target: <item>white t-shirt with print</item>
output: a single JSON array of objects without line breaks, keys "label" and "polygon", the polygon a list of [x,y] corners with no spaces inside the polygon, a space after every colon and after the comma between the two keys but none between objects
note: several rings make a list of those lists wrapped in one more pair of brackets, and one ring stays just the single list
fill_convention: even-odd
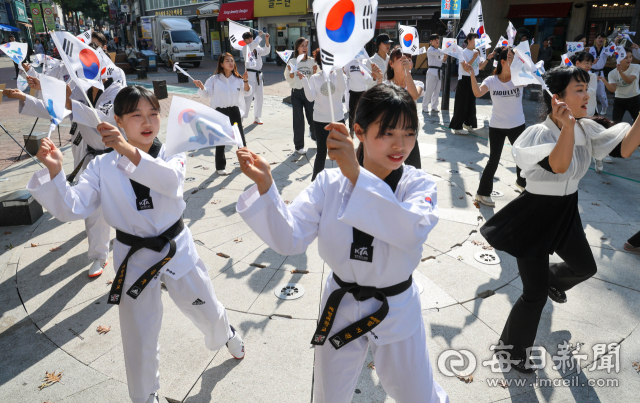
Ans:
[{"label": "white t-shirt with print", "polygon": [[630,84],[624,81],[620,76],[620,75],[616,68],[609,73],[608,78],[609,83],[617,83],[617,88],[615,92],[615,98],[630,98],[635,96],[640,95],[639,82],[638,78],[640,75],[640,65],[636,64],[631,64],[624,74],[628,76],[631,75],[637,78]]},{"label": "white t-shirt with print", "polygon": [[[468,63],[473,58],[476,52],[470,49],[464,48],[463,53],[465,60]],[[476,77],[479,73],[480,54],[478,55],[471,65],[474,70],[474,74]],[[459,65],[459,80],[463,76],[471,76]]]},{"label": "white t-shirt with print", "polygon": [[522,103],[523,89],[522,87],[515,86],[511,80],[505,83],[501,81],[497,75],[492,75],[484,80],[482,84],[488,88],[491,96],[493,106],[489,126],[495,128],[507,129],[518,127],[525,123]]}]

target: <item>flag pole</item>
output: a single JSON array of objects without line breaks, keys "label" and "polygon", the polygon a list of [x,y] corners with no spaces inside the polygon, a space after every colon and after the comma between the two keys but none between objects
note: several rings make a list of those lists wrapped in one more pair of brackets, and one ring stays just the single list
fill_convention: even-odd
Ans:
[{"label": "flag pole", "polygon": [[[325,76],[327,84],[327,90],[329,101],[330,110],[331,116],[331,123],[335,123],[334,105],[333,104],[331,89],[331,85],[330,78],[329,76]],[[330,72],[329,75],[331,74]]]}]

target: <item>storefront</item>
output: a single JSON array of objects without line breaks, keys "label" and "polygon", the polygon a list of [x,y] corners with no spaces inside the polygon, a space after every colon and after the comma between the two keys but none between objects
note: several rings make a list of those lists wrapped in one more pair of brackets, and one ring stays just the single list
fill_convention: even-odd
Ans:
[{"label": "storefront", "polygon": [[276,58],[275,52],[293,48],[296,40],[302,36],[311,40],[311,26],[313,15],[307,7],[307,0],[263,0],[255,3],[254,8],[254,14],[258,19],[258,26],[270,34],[271,54],[267,57],[271,60]]},{"label": "storefront", "polygon": [[5,3],[9,24],[10,25],[20,30],[20,32],[13,32],[17,39],[24,39],[31,44],[31,34],[30,29],[32,26],[29,22],[25,4],[19,0],[14,0],[14,1]]},{"label": "storefront", "polygon": [[[217,2],[208,1],[191,4],[185,4],[185,0],[145,0],[145,15],[150,16],[158,15],[169,16],[181,16],[196,17],[198,9],[206,5]],[[180,3],[183,5],[176,5]]]},{"label": "storefront", "polygon": [[627,1],[625,2],[599,2],[587,3],[587,15],[585,27],[585,32],[587,36],[588,44],[592,44],[598,34],[603,32],[608,36],[612,34],[615,29],[629,29],[635,12],[636,5],[636,1]]},{"label": "storefront", "polygon": [[[220,38],[222,34],[221,25],[217,20],[219,13],[219,3],[210,3],[209,5],[203,6],[196,11],[198,17],[199,33],[203,39],[203,43],[205,52],[205,56],[209,56],[212,59],[221,54]],[[196,24],[194,23],[194,29]]]},{"label": "storefront", "polygon": [[229,40],[229,25],[228,20],[231,20],[247,26],[250,28],[257,29],[257,20],[254,19],[254,1],[237,1],[239,2],[227,3],[221,5],[217,19],[217,22],[222,25],[221,32],[221,53],[228,52],[237,57],[241,57],[241,52],[231,47]]}]

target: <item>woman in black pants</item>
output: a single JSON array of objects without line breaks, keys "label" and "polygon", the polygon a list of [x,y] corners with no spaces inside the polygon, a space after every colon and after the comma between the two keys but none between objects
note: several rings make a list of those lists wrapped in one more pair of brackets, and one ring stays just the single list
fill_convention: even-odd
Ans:
[{"label": "woman in black pants", "polygon": [[[312,177],[312,182],[316,177],[324,168],[327,152],[326,143],[329,131],[324,128],[330,123],[335,122],[344,123],[344,111],[342,101],[342,97],[346,87],[345,77],[341,68],[330,72],[330,85],[321,70],[308,78],[299,73],[299,77],[302,81],[306,98],[314,103],[313,117],[314,121],[314,131],[316,135],[317,150]],[[320,49],[316,49],[313,54],[316,63],[322,69],[322,63]],[[331,114],[331,110],[329,102],[330,95],[333,103],[333,117]]]},{"label": "woman in black pants", "polygon": [[[636,122],[632,128],[625,122],[608,128],[586,117],[587,111],[589,74],[576,66],[568,67],[561,66],[553,69],[545,75],[545,82],[554,98],[542,92],[549,114],[544,122],[527,128],[513,145],[513,153],[516,164],[521,167],[527,180],[526,190],[491,218],[481,229],[481,233],[495,249],[507,252],[516,258],[524,292],[513,306],[500,338],[505,345],[513,345],[510,354],[511,360],[516,360],[512,367],[520,372],[531,373],[536,369],[529,360],[542,312],[548,296],[557,303],[566,303],[566,291],[594,275],[597,268],[580,219],[578,204],[578,183],[588,170],[592,157],[599,158],[609,155],[628,158],[640,144],[640,123]],[[556,253],[563,259],[563,263],[549,264],[549,255]]]},{"label": "woman in black pants", "polygon": [[[252,89],[248,82],[248,74],[246,71],[242,76],[238,73],[234,58],[230,53],[224,53],[219,57],[216,71],[204,84],[199,80],[193,80],[194,84],[199,88],[198,95],[201,97],[210,99],[210,106],[219,112],[229,117],[231,124],[237,124],[242,138],[243,145],[246,146],[242,122],[245,104],[244,97],[251,95]],[[227,175],[226,168],[225,146],[216,146],[215,159],[216,170],[219,175]]]},{"label": "woman in black pants", "polygon": [[[476,100],[471,86],[470,73],[461,68],[459,70],[459,79],[456,91],[453,117],[451,119],[449,128],[454,129],[456,134],[464,134],[463,128],[472,133],[477,126],[476,109]],[[477,76],[480,70],[484,68],[489,60],[493,57],[493,54],[489,55],[485,61],[479,62],[479,53],[475,48],[475,40],[478,36],[474,33],[469,33],[466,38],[466,46],[463,50],[463,54],[466,62],[473,68],[473,75]]]},{"label": "woman in black pants", "polygon": [[[490,196],[493,189],[493,180],[501,157],[506,137],[512,145],[525,129],[525,119],[522,104],[522,98],[523,92],[521,86],[515,86],[511,80],[510,65],[514,56],[507,46],[499,51],[499,63],[491,76],[484,80],[479,87],[471,65],[462,61],[462,67],[469,73],[474,97],[480,97],[490,91],[493,106],[491,118],[489,124],[489,134],[490,156],[482,175],[475,199],[479,202],[491,207],[496,205]],[[520,175],[521,169],[516,166],[517,179],[515,184],[523,191],[527,182]]]}]

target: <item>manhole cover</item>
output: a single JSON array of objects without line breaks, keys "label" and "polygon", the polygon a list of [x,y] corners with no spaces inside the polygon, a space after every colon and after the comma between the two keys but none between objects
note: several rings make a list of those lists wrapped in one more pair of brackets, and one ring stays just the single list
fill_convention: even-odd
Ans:
[{"label": "manhole cover", "polygon": [[446,171],[446,172],[450,174],[457,175],[461,173],[458,170],[450,169]]},{"label": "manhole cover", "polygon": [[500,197],[504,196],[504,193],[500,191],[495,190],[491,192],[491,197]]},{"label": "manhole cover", "polygon": [[187,177],[186,179],[185,177],[185,182],[191,182],[196,180],[196,178],[194,177]]},{"label": "manhole cover", "polygon": [[475,254],[474,257],[477,261],[484,264],[491,265],[499,264],[501,260],[497,254],[491,251],[482,251]]},{"label": "manhole cover", "polygon": [[299,284],[293,283],[288,283],[277,287],[274,291],[275,296],[281,299],[286,300],[290,300],[297,299],[303,296],[305,292],[305,290],[303,286]]},{"label": "manhole cover", "polygon": [[421,283],[417,282],[416,283],[417,285],[419,290],[419,294],[422,294],[424,290],[423,285]]}]

